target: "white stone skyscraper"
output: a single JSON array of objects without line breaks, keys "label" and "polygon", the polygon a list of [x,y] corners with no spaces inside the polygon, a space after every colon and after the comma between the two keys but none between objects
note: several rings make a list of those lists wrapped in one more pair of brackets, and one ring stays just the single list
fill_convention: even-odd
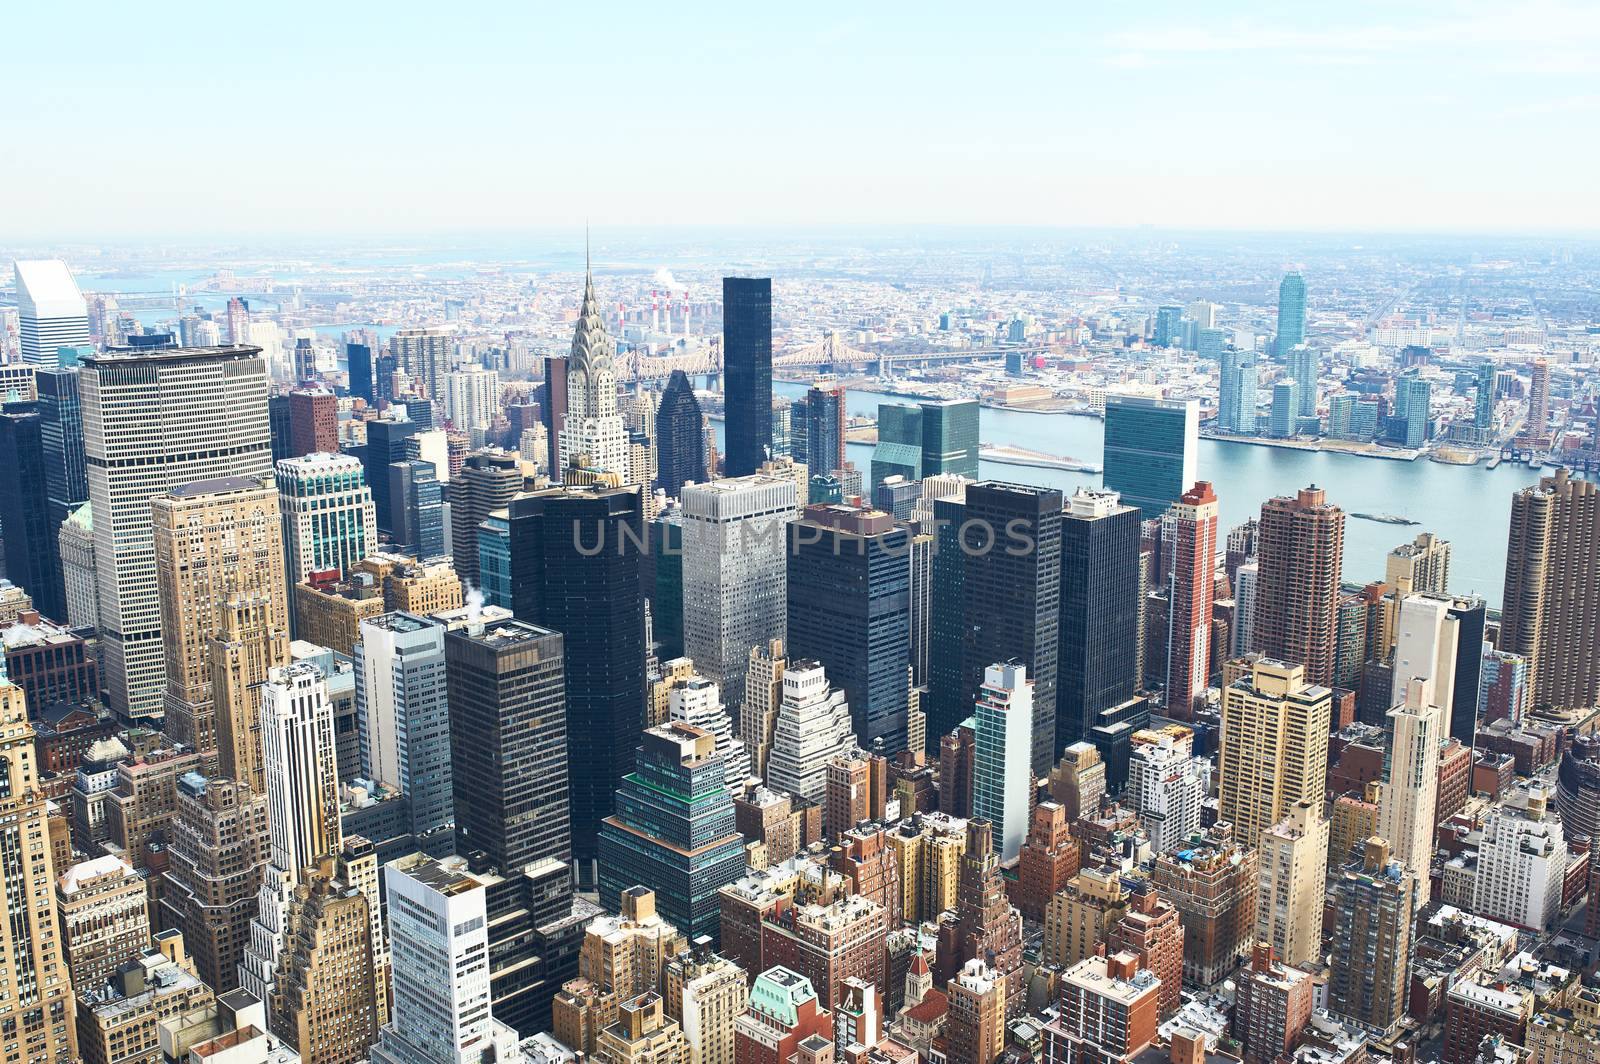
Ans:
[{"label": "white stone skyscraper", "polygon": [[1233,588],[1235,599],[1234,624],[1231,634],[1231,657],[1240,657],[1253,651],[1254,638],[1254,622],[1259,581],[1259,566],[1257,562],[1251,561],[1239,566]]},{"label": "white stone skyscraper", "polygon": [[416,852],[384,867],[388,936],[392,946],[392,1018],[371,1050],[371,1064],[480,1064],[485,1061],[518,1061],[518,1033],[493,1018],[492,1009],[485,884],[468,874],[463,858],[436,860]]},{"label": "white stone skyscraper", "polygon": [[988,665],[977,696],[974,715],[973,816],[991,823],[995,850],[1005,862],[1017,857],[1027,836],[1033,778],[1030,770],[1034,686],[1025,665],[1014,662]]},{"label": "white stone skyscraper", "polygon": [[614,343],[606,331],[595,294],[591,273],[586,272],[584,296],[566,368],[567,408],[559,439],[559,454],[562,474],[582,456],[587,466],[628,477],[629,436],[625,420],[618,410]]},{"label": "white stone skyscraper", "polygon": [[759,474],[684,487],[681,494],[684,649],[702,675],[718,683],[732,712],[743,695],[750,650],[786,636],[787,592],[785,549],[788,522],[798,514],[795,481]]},{"label": "white stone skyscraper", "polygon": [[332,704],[321,669],[308,661],[272,669],[261,696],[263,762],[271,855],[259,891],[259,911],[250,928],[250,940],[240,967],[240,984],[263,1001],[268,1000],[284,945],[285,912],[305,873],[321,859],[337,854],[342,843]]},{"label": "white stone skyscraper", "polygon": [[1128,777],[1129,804],[1142,818],[1149,833],[1152,847],[1158,855],[1177,847],[1201,826],[1201,809],[1210,786],[1210,764],[1205,760],[1191,757],[1189,751],[1167,735],[1155,743],[1135,746],[1129,760]]},{"label": "white stone skyscraper", "polygon": [[1430,686],[1424,679],[1412,677],[1406,685],[1404,700],[1387,713],[1391,738],[1387,780],[1381,785],[1378,834],[1390,843],[1392,856],[1418,877],[1419,905],[1426,903],[1429,895],[1430,864],[1433,852],[1439,772],[1439,751],[1441,742],[1448,737],[1447,713],[1429,699]]},{"label": "white stone skyscraper", "polygon": [[1483,822],[1477,874],[1474,879],[1471,911],[1478,915],[1538,931],[1547,930],[1559,915],[1564,876],[1570,859],[1561,822],[1549,802],[1551,792],[1547,784],[1526,781],[1513,788],[1502,803],[1491,807]]},{"label": "white stone skyscraper", "polygon": [[21,360],[29,365],[51,367],[58,365],[57,350],[63,346],[83,346],[91,343],[86,301],[67,266],[61,260],[23,260],[14,262]]},{"label": "white stone skyscraper", "polygon": [[850,752],[857,746],[848,705],[842,690],[830,686],[822,666],[815,661],[796,661],[788,664],[782,675],[782,692],[774,738],[767,765],[767,783],[773,788],[813,802],[821,802],[825,793],[827,765],[836,756]]},{"label": "white stone skyscraper", "polygon": [[183,484],[224,477],[266,478],[272,475],[267,402],[267,366],[258,348],[244,346],[194,349],[119,349],[82,357],[80,380],[94,543],[104,681],[113,711],[128,722],[161,716],[166,673],[153,536],[151,499]]},{"label": "white stone skyscraper", "polygon": [[751,775],[750,759],[744,741],[736,735],[732,720],[721,700],[719,685],[699,675],[692,675],[675,681],[668,692],[669,718],[710,732],[715,736],[716,750],[725,767],[728,790],[737,794],[743,794],[745,783]]},{"label": "white stone skyscraper", "polygon": [[411,831],[425,848],[431,839],[454,832],[453,770],[443,625],[416,615],[397,611],[362,620],[354,653],[358,729],[363,773],[369,780],[398,787],[408,800]]},{"label": "white stone skyscraper", "polygon": [[453,427],[460,432],[469,433],[487,428],[501,415],[499,373],[480,366],[470,366],[451,372],[446,379],[447,413]]}]

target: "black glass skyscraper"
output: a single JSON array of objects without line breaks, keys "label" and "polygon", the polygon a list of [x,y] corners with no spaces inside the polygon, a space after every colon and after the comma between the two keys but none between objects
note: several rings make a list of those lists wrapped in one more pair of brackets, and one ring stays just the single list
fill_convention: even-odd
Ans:
[{"label": "black glass skyscraper", "polygon": [[935,547],[931,561],[931,592],[929,598],[929,641],[928,692],[922,706],[925,716],[925,751],[932,756],[938,756],[941,739],[955,729],[972,711],[972,701],[965,697],[961,651],[965,618],[964,595],[965,560],[957,540],[965,517],[965,504],[960,498],[942,498],[933,502]]},{"label": "black glass skyscraper", "polygon": [[905,749],[910,655],[910,603],[909,530],[881,511],[827,505],[808,507],[802,519],[791,524],[787,566],[787,648],[791,660],[819,660],[830,679],[846,693],[856,735],[865,746],[881,738],[886,754]]},{"label": "black glass skyscraper", "polygon": [[77,366],[40,368],[35,375],[48,496],[50,501],[52,525],[57,526],[88,499],[87,468]]},{"label": "black glass skyscraper", "polygon": [[1486,605],[1483,599],[1475,597],[1457,598],[1448,615],[1458,621],[1456,658],[1450,714],[1450,734],[1466,745],[1472,747],[1476,731],[1486,620]]},{"label": "black glass skyscraper", "polygon": [[282,459],[293,457],[291,401],[288,394],[279,394],[268,397],[268,413],[271,451],[273,464]]},{"label": "black glass skyscraper", "polygon": [[56,534],[60,525],[51,522],[40,417],[34,403],[10,403],[0,413],[0,526],[4,531],[5,576],[31,595],[36,609],[51,620],[66,622],[65,593]]},{"label": "black glass skyscraper", "polygon": [[1082,491],[1070,501],[1062,522],[1061,579],[1058,676],[1056,711],[1056,753],[1072,742],[1091,739],[1101,713],[1135,696],[1137,684],[1141,530],[1140,510],[1116,500],[1114,493]]},{"label": "black glass skyscraper", "polygon": [[1014,659],[1026,665],[1034,686],[1032,770],[1038,776],[1047,775],[1055,758],[1055,706],[1059,645],[1062,496],[1058,490],[991,482],[970,486],[966,492],[967,532],[962,536],[966,566],[962,589],[965,613],[963,656],[968,701],[975,698],[988,665]]},{"label": "black glass skyscraper", "polygon": [[395,535],[396,531],[395,517],[390,502],[390,486],[389,465],[407,459],[406,439],[420,430],[420,425],[411,421],[392,421],[379,419],[367,423],[367,443],[361,454],[366,482],[372,492],[377,524],[380,531]]},{"label": "black glass skyscraper", "polygon": [[438,481],[436,468],[432,462],[420,460],[407,460],[391,464],[388,470],[389,487],[387,498],[392,509],[391,518],[395,524],[390,533],[423,563],[446,557],[448,551],[445,539],[443,515],[443,487]]},{"label": "black glass skyscraper", "polygon": [[547,858],[569,861],[571,849],[567,788],[567,714],[565,709],[563,635],[522,621],[499,621],[451,631],[445,635],[457,852],[470,858],[481,852],[488,865],[507,872]]},{"label": "black glass skyscraper", "polygon": [[397,368],[397,361],[393,353],[383,352],[376,356],[373,375],[373,389],[377,403],[381,407],[393,399],[393,378]]},{"label": "black glass skyscraper", "polygon": [[576,957],[589,907],[575,911],[569,866],[572,840],[567,804],[567,754],[563,640],[561,634],[523,622],[502,620],[448,631],[445,642],[457,851],[486,882],[492,1005],[496,1018],[532,1031],[548,1022],[552,997],[563,982],[576,974]]},{"label": "black glass skyscraper", "polygon": [[680,510],[673,508],[655,518],[650,525],[649,550],[645,565],[646,577],[646,593],[650,600],[653,639],[656,645],[658,659],[664,661],[684,655],[683,611],[682,516]]},{"label": "black glass skyscraper", "polygon": [[723,278],[723,356],[725,383],[726,448],[725,475],[732,477],[753,474],[766,459],[771,442],[772,364],[771,278]]},{"label": "black glass skyscraper", "polygon": [[704,425],[701,410],[688,377],[681,369],[674,369],[662,394],[656,420],[656,444],[658,452],[658,472],[655,486],[665,491],[669,498],[677,498],[684,483],[690,481],[701,483],[707,479]]},{"label": "black glass skyscraper", "polygon": [[633,755],[643,729],[645,657],[642,500],[636,488],[568,487],[537,492],[514,500],[509,508],[513,609],[518,618],[564,634],[569,731],[570,801],[574,848],[582,883],[591,883],[599,823],[611,813],[615,788],[633,766]]},{"label": "black glass skyscraper", "polygon": [[347,343],[346,348],[350,395],[364,399],[370,405],[375,405],[375,396],[373,388],[373,365],[371,347],[365,344]]},{"label": "black glass skyscraper", "polygon": [[434,411],[432,402],[429,398],[415,397],[408,397],[404,402],[408,418],[418,426],[418,431],[431,431],[434,427]]}]

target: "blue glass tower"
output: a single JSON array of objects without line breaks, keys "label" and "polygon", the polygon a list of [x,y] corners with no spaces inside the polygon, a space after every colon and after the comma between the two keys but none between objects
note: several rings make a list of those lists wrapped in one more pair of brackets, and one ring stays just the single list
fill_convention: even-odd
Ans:
[{"label": "blue glass tower", "polygon": [[1305,341],[1306,284],[1300,272],[1293,271],[1286,274],[1280,283],[1275,351],[1279,359],[1284,358],[1291,349]]}]

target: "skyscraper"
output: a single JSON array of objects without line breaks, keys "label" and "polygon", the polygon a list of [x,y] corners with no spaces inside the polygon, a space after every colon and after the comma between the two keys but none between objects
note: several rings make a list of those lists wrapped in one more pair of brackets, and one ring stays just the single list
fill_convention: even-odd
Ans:
[{"label": "skyscraper", "polygon": [[1416,592],[1429,592],[1442,595],[1448,592],[1451,551],[1451,543],[1430,532],[1422,532],[1412,542],[1400,545],[1390,551],[1386,558],[1385,582],[1392,586],[1397,595],[1403,596]]},{"label": "skyscraper", "polygon": [[1060,650],[1056,712],[1057,746],[1064,747],[1089,737],[1101,713],[1134,697],[1138,686],[1137,646],[1140,608],[1140,510],[1122,503],[1115,492],[1080,487],[1069,500],[1062,521],[1060,620]]},{"label": "skyscraper", "polygon": [[1209,483],[1202,481],[1187,490],[1163,517],[1162,549],[1167,552],[1168,598],[1167,665],[1165,681],[1167,715],[1189,721],[1203,705],[1210,677],[1213,590],[1215,585],[1218,500]]},{"label": "skyscraper", "polygon": [[1561,710],[1579,710],[1600,702],[1600,552],[1592,547],[1600,533],[1600,488],[1593,481],[1576,479],[1563,469],[1514,494],[1508,539],[1500,640],[1497,649],[1523,655],[1528,661],[1528,682],[1531,703]]},{"label": "skyscraper", "polygon": [[567,739],[561,634],[519,621],[492,621],[447,632],[445,638],[458,853],[469,857],[480,852],[487,866],[510,871],[553,856],[565,865],[570,857],[567,787]]},{"label": "skyscraper", "polygon": [[1550,445],[1549,425],[1550,373],[1548,360],[1541,358],[1533,360],[1529,368],[1530,372],[1528,410],[1524,426],[1516,442],[1531,450],[1540,450]]},{"label": "skyscraper", "polygon": [[289,393],[290,443],[290,455],[296,457],[317,453],[333,453],[339,450],[338,417],[338,399],[329,388],[317,385],[299,387]]},{"label": "skyscraper", "polygon": [[594,290],[592,275],[586,271],[584,294],[566,368],[565,389],[567,403],[560,435],[560,473],[580,463],[626,477],[628,473],[628,435],[626,425],[617,408],[615,346],[606,330]]},{"label": "skyscraper", "polygon": [[753,475],[770,456],[772,440],[772,317],[771,278],[723,278],[723,360],[726,377],[725,409],[727,418],[725,475],[732,478]]},{"label": "skyscraper", "polygon": [[46,489],[49,500],[52,528],[57,528],[71,513],[88,500],[88,485],[83,428],[83,416],[77,365],[65,367],[38,367],[34,373],[37,396]]},{"label": "skyscraper", "polygon": [[1004,863],[1018,857],[1027,834],[1032,774],[1022,768],[1031,760],[1031,732],[1033,724],[1033,685],[1023,665],[1013,663],[989,665],[977,697],[974,718],[973,816],[990,824],[995,849]]},{"label": "skyscraper", "polygon": [[232,598],[264,596],[274,612],[270,623],[281,632],[287,628],[282,532],[277,493],[268,479],[227,477],[182,485],[150,501],[164,647],[166,732],[175,740],[202,752],[217,748],[211,648],[218,633],[223,606]]},{"label": "skyscraper", "polygon": [[259,589],[247,595],[230,595],[217,604],[216,631],[207,648],[211,669],[211,694],[220,770],[223,775],[246,785],[257,796],[265,796],[265,782],[262,755],[261,691],[273,669],[290,663],[289,634],[282,598],[271,589]]},{"label": "skyscraper", "polygon": [[449,373],[445,378],[448,417],[453,428],[464,433],[481,433],[502,416],[500,378],[498,372],[474,364]]},{"label": "skyscraper", "polygon": [[263,760],[271,843],[269,861],[262,878],[259,910],[251,926],[250,941],[240,966],[240,984],[260,1000],[270,1001],[285,948],[286,918],[295,890],[321,859],[335,854],[342,844],[332,708],[321,669],[307,661],[273,670],[262,692]]},{"label": "skyscraper", "polygon": [[1297,270],[1285,274],[1279,288],[1277,327],[1275,341],[1275,352],[1281,361],[1295,346],[1305,343],[1306,286],[1302,276]]},{"label": "skyscraper", "polygon": [[796,485],[793,479],[754,474],[685,488],[682,492],[684,649],[703,676],[719,683],[731,712],[743,697],[749,650],[785,636],[787,571],[784,554],[787,524],[797,511]]},{"label": "skyscraper", "polygon": [[1362,857],[1345,868],[1334,882],[1331,902],[1335,912],[1331,977],[1329,983],[1329,1011],[1371,1029],[1387,1032],[1403,1019],[1411,953],[1411,925],[1417,902],[1416,878],[1390,856],[1387,842],[1378,836],[1365,841]]},{"label": "skyscraper", "polygon": [[349,342],[346,346],[346,356],[349,378],[349,391],[351,396],[363,399],[369,407],[376,409],[378,394],[374,389],[374,371],[372,349],[369,344]]},{"label": "skyscraper", "polygon": [[1120,492],[1123,503],[1140,508],[1143,519],[1159,518],[1197,479],[1199,400],[1171,400],[1132,396],[1107,396],[1105,408],[1103,482],[1106,488]]},{"label": "skyscraper", "polygon": [[1254,661],[1251,672],[1223,688],[1221,749],[1218,759],[1219,783],[1219,817],[1233,824],[1239,841],[1259,839],[1262,831],[1283,819],[1296,801],[1322,799],[1327,778],[1327,751],[1332,691],[1307,682],[1304,667],[1264,658]]},{"label": "skyscraper", "polygon": [[523,485],[521,464],[516,454],[495,450],[480,450],[467,455],[461,469],[452,479],[450,491],[452,559],[454,567],[464,583],[474,587],[481,585],[477,541],[479,525],[494,511],[507,508]]},{"label": "skyscraper", "polygon": [[1207,760],[1191,757],[1188,745],[1179,743],[1170,736],[1163,735],[1158,742],[1140,744],[1134,747],[1128,763],[1128,791],[1124,802],[1139,814],[1149,835],[1152,849],[1157,853],[1169,852],[1182,844],[1201,826],[1202,806],[1210,787],[1211,767]]},{"label": "skyscraper", "polygon": [[129,721],[161,716],[164,674],[161,620],[149,499],[179,485],[227,476],[270,477],[270,444],[266,413],[266,366],[257,347],[195,349],[120,349],[83,357],[80,375],[94,535],[105,680],[113,711]]},{"label": "skyscraper", "polygon": [[905,404],[880,403],[877,412],[877,438],[871,461],[871,483],[874,494],[887,477],[897,475],[908,481],[921,480],[922,452],[922,412],[919,407]]},{"label": "skyscraper", "polygon": [[368,1058],[368,1050],[376,1039],[386,1003],[379,1005],[379,995],[386,995],[386,980],[375,964],[377,954],[372,940],[377,893],[374,885],[370,902],[368,895],[348,881],[348,873],[331,857],[323,859],[294,890],[284,915],[284,950],[268,1004],[269,1027],[298,1051],[302,1060],[324,1061],[328,1064],[355,1064]]},{"label": "skyscraper", "polygon": [[707,480],[705,423],[691,383],[683,371],[675,369],[669,378],[656,415],[656,437],[658,453],[658,472],[655,485],[666,493],[669,498],[678,498],[685,482],[701,483]]},{"label": "skyscraper", "polygon": [[1280,497],[1269,500],[1262,505],[1259,538],[1259,580],[1253,624],[1254,648],[1274,659],[1304,665],[1306,683],[1329,686],[1333,679],[1345,512],[1327,501],[1324,491],[1314,486],[1300,490],[1295,498]]},{"label": "skyscraper", "polygon": [[823,667],[814,661],[794,660],[778,670],[769,662],[764,670],[776,671],[781,693],[776,709],[770,751],[765,764],[767,782],[774,788],[813,803],[820,803],[824,797],[827,765],[836,757],[846,753],[856,745],[848,705],[841,690],[830,685]]},{"label": "skyscraper", "polygon": [[65,586],[56,534],[59,526],[53,522],[40,417],[34,403],[5,404],[0,413],[0,523],[4,530],[4,576],[30,593],[39,611],[53,620],[66,621]]},{"label": "skyscraper", "polygon": [[444,488],[438,478],[438,468],[433,462],[414,458],[392,463],[387,469],[388,495],[392,526],[388,531],[405,551],[425,563],[446,559],[450,549],[444,522]]},{"label": "skyscraper", "polygon": [[1392,433],[1398,442],[1409,448],[1420,448],[1431,437],[1430,410],[1430,383],[1414,369],[1396,378],[1394,414],[1391,423],[1397,426]]},{"label": "skyscraper", "polygon": [[467,873],[464,860],[453,858],[439,861],[417,853],[384,866],[389,938],[392,946],[394,1002],[391,1023],[383,1029],[370,1057],[374,1064],[404,1064],[460,1062],[483,1058],[500,1061],[516,1059],[518,1034],[494,1018],[491,1002],[487,893],[483,882]]},{"label": "skyscraper", "polygon": [[393,612],[360,622],[360,640],[354,648],[357,716],[363,778],[398,788],[408,801],[410,820],[408,827],[422,850],[449,852],[454,819],[453,764],[443,625],[409,613]]},{"label": "skyscraper", "polygon": [[726,770],[710,731],[675,722],[644,731],[634,771],[624,778],[616,796],[616,812],[601,824],[599,834],[600,897],[609,904],[631,885],[640,884],[655,892],[662,915],[691,939],[719,934],[718,890],[739,878],[744,869],[744,840],[735,827],[733,800],[725,785]]},{"label": "skyscraper", "polygon": [[59,347],[91,344],[87,305],[68,267],[61,260],[20,260],[14,262],[20,350],[23,363],[41,367],[57,365],[57,351]]},{"label": "skyscraper", "polygon": [[465,856],[474,873],[484,875],[490,919],[491,982],[496,1011],[508,1025],[528,1027],[547,1022],[555,991],[574,974],[583,921],[573,902],[571,861],[573,844],[568,814],[568,709],[564,701],[562,634],[522,621],[483,618],[447,632],[446,647],[457,853]]},{"label": "skyscraper", "polygon": [[563,633],[565,651],[566,755],[570,760],[572,842],[583,882],[592,882],[597,826],[611,812],[614,789],[630,769],[644,720],[645,637],[641,500],[638,488],[558,487],[516,498],[510,508],[513,610],[519,619]]},{"label": "skyscraper", "polygon": [[845,389],[839,385],[819,381],[809,389],[804,404],[805,436],[807,443],[805,459],[808,468],[813,475],[824,474],[844,467],[846,450],[845,426],[846,422]]},{"label": "skyscraper", "polygon": [[1316,798],[1294,802],[1284,819],[1266,829],[1260,837],[1259,854],[1260,875],[1256,909],[1257,916],[1256,939],[1271,946],[1274,954],[1293,966],[1308,967],[1322,962],[1322,918],[1328,856],[1329,822],[1321,815],[1322,799]]},{"label": "skyscraper", "polygon": [[1495,431],[1496,383],[1496,364],[1489,358],[1478,364],[1475,377],[1474,420],[1473,424],[1479,443],[1492,443]]},{"label": "skyscraper", "polygon": [[375,505],[359,459],[343,454],[316,454],[283,460],[274,467],[283,525],[286,579],[291,587],[314,572],[336,571],[344,576],[359,561],[375,552],[377,543]]},{"label": "skyscraper", "polygon": [[424,328],[401,328],[390,339],[390,353],[394,357],[397,370],[407,374],[429,400],[442,403],[444,399],[445,378],[450,369],[453,344],[450,333],[444,328],[428,327]]},{"label": "skyscraper", "polygon": [[905,748],[910,655],[908,530],[884,512],[823,503],[807,507],[801,519],[789,525],[790,548],[787,552],[787,645],[792,656],[819,660],[835,683],[843,689],[851,709],[855,731],[865,746],[881,740],[888,755]]},{"label": "skyscraper", "polygon": [[43,1064],[65,1064],[77,1058],[73,993],[53,905],[52,847],[37,844],[46,836],[46,801],[36,782],[34,731],[27,718],[26,699],[21,689],[0,679],[0,792],[0,842],[8,856],[0,866],[0,886],[8,898],[8,917],[0,931],[0,1008],[15,1021],[16,1029],[8,1032],[10,1043],[20,1047],[20,1058]]},{"label": "skyscraper", "polygon": [[1387,713],[1391,739],[1386,778],[1381,787],[1379,805],[1379,834],[1390,843],[1392,856],[1416,877],[1419,892],[1418,905],[1425,904],[1429,896],[1439,779],[1439,749],[1445,733],[1444,712],[1433,699],[1438,689],[1415,676],[1405,682],[1403,700]]},{"label": "skyscraper", "polygon": [[1275,382],[1272,388],[1268,427],[1268,435],[1273,438],[1285,439],[1297,435],[1299,427],[1298,414],[1302,390],[1297,380],[1287,378]]},{"label": "skyscraper", "polygon": [[920,476],[924,478],[944,474],[954,474],[976,481],[979,476],[979,434],[980,406],[976,399],[923,400],[919,405],[921,412],[920,422],[922,449]]},{"label": "skyscraper", "polygon": [[367,443],[361,454],[366,483],[372,495],[378,530],[393,535],[396,530],[396,506],[390,501],[390,465],[407,460],[407,439],[422,430],[419,424],[406,418],[386,417],[367,422]]},{"label": "skyscraper", "polygon": [[1218,427],[1225,432],[1252,436],[1256,431],[1259,380],[1255,351],[1232,348],[1222,350],[1220,361],[1220,386]]},{"label": "skyscraper", "polygon": [[964,568],[960,596],[964,617],[955,698],[970,706],[989,664],[1014,660],[1026,667],[1034,685],[1031,771],[1040,777],[1048,773],[1057,752],[1055,715],[1062,583],[1062,498],[1059,491],[986,481],[966,489],[964,539],[955,551]]}]

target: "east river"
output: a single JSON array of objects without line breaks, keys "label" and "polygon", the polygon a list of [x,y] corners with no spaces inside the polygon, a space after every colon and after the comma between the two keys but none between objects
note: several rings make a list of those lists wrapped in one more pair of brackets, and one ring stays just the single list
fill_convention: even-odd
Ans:
[{"label": "east river", "polygon": [[[1201,439],[1198,475],[1212,482],[1220,501],[1219,552],[1226,530],[1258,514],[1262,501],[1314,484],[1325,489],[1329,500],[1350,512],[1394,514],[1421,522],[1411,527],[1346,517],[1343,580],[1356,583],[1382,578],[1386,552],[1426,530],[1452,541],[1450,591],[1482,595],[1493,609],[1500,606],[1510,505],[1513,492],[1537,480],[1539,473],[1525,465],[1503,463],[1493,471],[1484,466],[1455,466],[1422,459],[1410,462]],[[979,433],[984,444],[1010,445],[1102,465],[1102,422],[1092,417],[983,408]],[[1099,475],[986,461],[981,463],[982,477],[1060,488],[1069,493],[1078,485],[1098,486]],[[846,396],[850,415],[874,416],[880,402],[916,402],[913,398],[850,390]],[[850,444],[849,457],[864,474],[870,473],[871,444]],[[795,398],[806,393],[803,385],[774,381],[774,395]]]}]

